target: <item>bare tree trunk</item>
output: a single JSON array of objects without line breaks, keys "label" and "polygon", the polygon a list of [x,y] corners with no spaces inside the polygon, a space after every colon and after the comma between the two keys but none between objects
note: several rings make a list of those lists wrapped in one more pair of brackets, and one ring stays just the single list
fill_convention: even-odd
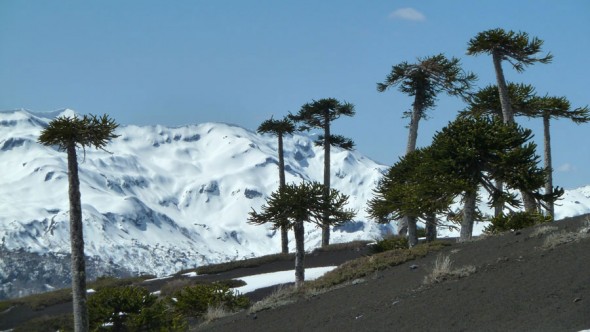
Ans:
[{"label": "bare tree trunk", "polygon": [[437,238],[436,218],[435,214],[430,214],[426,216],[426,223],[425,227],[426,237],[426,241],[429,242],[435,241]]},{"label": "bare tree trunk", "polygon": [[[545,186],[545,194],[549,194],[553,191],[552,168],[551,138],[550,131],[550,116],[548,112],[545,112],[543,117],[544,131],[544,166],[547,174],[547,178]],[[552,218],[554,215],[554,202],[550,201],[552,202],[547,202],[547,212]]]},{"label": "bare tree trunk", "polygon": [[74,327],[76,332],[89,331],[89,325],[86,292],[86,279],[83,232],[82,216],[80,192],[80,187],[76,149],[75,144],[71,143],[67,148],[70,212],[70,229],[71,251],[72,286],[73,302]]},{"label": "bare tree trunk", "polygon": [[[326,109],[324,116],[324,187],[325,192],[324,194],[326,198],[329,196],[330,188],[330,161],[331,146],[330,137],[330,124],[329,109]],[[322,229],[322,247],[329,245],[330,241],[330,223],[329,219],[328,210],[324,211]]]},{"label": "bare tree trunk", "polygon": [[[500,202],[494,206],[494,216],[497,217],[503,214],[504,204],[505,203]],[[499,192],[503,192],[504,188],[504,184],[503,181],[499,180],[497,180],[495,184],[496,188]]]},{"label": "bare tree trunk", "polygon": [[476,203],[477,199],[477,190],[473,190],[475,191],[465,193],[464,201],[463,218],[461,224],[460,237],[459,241],[463,242],[471,240],[472,236],[475,216]]},{"label": "bare tree trunk", "polygon": [[[285,174],[284,153],[283,148],[283,134],[278,132],[278,146],[279,168],[279,186],[281,189],[285,187],[286,183]],[[285,254],[289,252],[288,245],[288,229],[287,225],[283,225],[280,229],[281,229],[281,252]]]},{"label": "bare tree trunk", "polygon": [[[493,52],[492,56],[497,82],[499,96],[502,110],[503,120],[504,123],[509,124],[514,122],[514,116],[511,103],[510,102],[507,85],[505,79],[501,63],[502,59],[500,55],[496,52]],[[494,207],[494,212],[496,217],[499,216],[503,213],[504,206],[503,202]],[[499,191],[503,191],[504,185],[502,180],[498,180],[496,183],[496,187]]]},{"label": "bare tree trunk", "polygon": [[410,248],[415,246],[418,242],[417,232],[416,217],[408,217],[410,216],[406,217],[408,222],[408,243]]},{"label": "bare tree trunk", "polygon": [[524,208],[526,212],[536,212],[538,209],[537,203],[535,199],[530,193],[523,190],[521,190],[521,194],[523,198],[523,202]]},{"label": "bare tree trunk", "polygon": [[[414,99],[413,108],[409,127],[408,142],[407,141],[406,155],[416,150],[417,139],[419,124],[420,118],[421,120],[423,110],[421,108],[422,102],[421,97],[422,93],[418,91],[417,92]],[[411,217],[404,216],[400,221],[399,219],[397,227],[399,235],[406,235],[409,230],[410,225],[409,225]],[[414,221],[415,224],[415,218]]]},{"label": "bare tree trunk", "polygon": [[296,245],[295,266],[295,285],[297,289],[302,286],[304,282],[305,278],[304,273],[305,273],[304,262],[305,249],[304,248],[304,221],[297,221],[294,225],[294,233]]},{"label": "bare tree trunk", "polygon": [[501,63],[502,59],[499,53],[493,52],[492,56],[495,70],[498,88],[499,96],[501,104],[504,123],[509,124],[514,122],[514,116],[511,103],[510,102],[507,85],[505,79]]}]

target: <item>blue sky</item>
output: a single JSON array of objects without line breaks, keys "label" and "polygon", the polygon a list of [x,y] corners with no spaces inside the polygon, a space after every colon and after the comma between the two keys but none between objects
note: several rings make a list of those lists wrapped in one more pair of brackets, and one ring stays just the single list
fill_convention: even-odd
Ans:
[{"label": "blue sky", "polygon": [[[567,97],[575,107],[590,104],[590,68],[587,59],[590,52],[590,1],[561,1],[536,0],[526,1],[450,1],[422,0],[418,1],[346,0],[251,1],[227,0],[128,1],[110,0],[97,1],[1,0],[0,5],[0,110],[24,108],[34,111],[51,111],[69,107],[80,113],[109,114],[122,124],[160,124],[173,126],[207,122],[228,122],[253,130],[265,119],[297,112],[302,105],[315,99],[332,97],[354,103],[358,115],[334,121],[333,132],[353,138],[359,151],[381,163],[392,165],[405,152],[408,119],[402,119],[402,113],[411,107],[411,99],[394,89],[378,94],[375,83],[383,81],[394,64],[440,53],[460,58],[464,69],[476,73],[479,78],[477,85],[482,87],[495,82],[491,58],[487,56],[472,57],[465,54],[468,40],[479,32],[499,27],[509,30],[524,31],[545,41],[543,49],[554,54],[553,64],[529,66],[524,73],[517,73],[505,63],[505,76],[510,81],[534,84],[538,93]],[[578,126],[566,120],[552,122],[553,153],[556,185],[572,188],[590,184],[590,146],[587,142],[590,124]],[[442,95],[428,120],[420,123],[418,146],[428,145],[434,133],[452,120],[464,105],[460,100]],[[540,120],[518,119],[519,123],[534,130],[539,144],[542,136]]]}]

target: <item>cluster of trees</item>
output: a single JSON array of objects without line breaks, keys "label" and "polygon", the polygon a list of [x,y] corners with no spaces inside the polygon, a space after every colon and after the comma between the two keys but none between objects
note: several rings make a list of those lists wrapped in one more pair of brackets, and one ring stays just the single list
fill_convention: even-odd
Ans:
[{"label": "cluster of trees", "polygon": [[[464,241],[471,238],[475,220],[482,217],[477,207],[479,188],[484,188],[489,194],[488,205],[495,207],[495,216],[499,217],[523,204],[526,212],[541,212],[542,207],[550,218],[554,213],[554,203],[563,193],[563,189],[553,186],[550,141],[550,119],[568,118],[578,124],[590,121],[589,107],[572,109],[566,97],[536,96],[533,86],[506,82],[502,65],[507,61],[518,73],[534,63],[550,63],[552,54],[540,55],[543,41],[524,32],[506,31],[502,29],[491,29],[478,34],[468,42],[467,55],[487,54],[492,56],[497,82],[473,93],[476,74],[462,70],[459,59],[441,54],[417,59],[416,63],[403,62],[394,66],[383,82],[377,83],[377,91],[383,92],[393,87],[414,98],[411,110],[403,114],[410,119],[406,155],[390,168],[374,190],[374,198],[368,202],[367,213],[378,222],[387,223],[397,219],[399,233],[407,234],[410,247],[417,243],[417,220],[425,221],[427,240],[436,239],[437,216],[446,214],[450,218],[460,218],[461,232],[460,239]],[[282,230],[282,251],[287,252],[287,229],[295,229],[297,256],[302,248],[302,221],[312,221],[322,227],[322,245],[329,245],[329,226],[346,220],[330,219],[330,207],[337,203],[329,201],[330,185],[330,145],[350,149],[355,145],[350,139],[330,134],[330,122],[342,115],[354,116],[354,107],[347,103],[341,103],[334,99],[322,99],[304,105],[298,114],[290,115],[279,121],[269,119],[260,126],[259,133],[275,133],[279,138],[279,171],[281,180],[279,188],[268,200],[261,213],[251,211],[249,221],[256,224],[271,223]],[[284,182],[284,164],[281,135],[294,133],[298,121],[300,130],[320,128],[325,132],[316,143],[325,149],[323,195],[317,194],[318,206],[311,204],[309,196],[302,200],[296,199],[297,195],[310,195],[310,188],[320,184],[304,184],[287,188]],[[420,149],[416,149],[419,121],[426,118],[427,110],[435,108],[437,97],[441,93],[462,98],[468,107],[458,113],[457,118],[435,135],[431,145]],[[532,132],[517,125],[514,116],[544,119],[544,166],[540,166],[540,159],[536,154],[536,145],[531,142]],[[460,198],[463,204],[460,214],[450,210],[450,206]],[[298,209],[307,210],[303,218]],[[322,209],[321,221],[316,209]]]},{"label": "cluster of trees", "polygon": [[[550,63],[552,54],[540,55],[543,41],[524,32],[506,31],[502,29],[491,29],[478,34],[468,42],[467,55],[487,54],[492,56],[497,82],[476,92],[469,91],[476,75],[461,70],[457,59],[448,60],[442,55],[421,59],[415,64],[402,63],[394,67],[384,82],[377,84],[378,92],[397,85],[400,91],[415,97],[411,117],[407,154],[391,167],[375,190],[375,196],[368,204],[368,213],[381,223],[397,219],[403,220],[400,229],[407,229],[410,246],[416,244],[416,219],[425,220],[429,240],[436,237],[436,216],[442,214],[452,215],[449,206],[460,197],[462,201],[460,240],[470,240],[476,214],[479,188],[484,188],[489,194],[489,205],[495,207],[495,217],[501,216],[507,207],[520,207],[522,203],[527,212],[540,212],[542,206],[550,217],[554,215],[554,203],[563,193],[563,188],[553,187],[550,136],[550,118],[568,118],[578,124],[590,121],[588,106],[572,109],[568,100],[564,97],[537,96],[532,85],[506,83],[502,65],[507,61],[518,73],[534,63]],[[419,120],[424,117],[424,111],[434,106],[436,95],[441,92],[462,97],[468,105],[453,122],[436,134],[430,146],[416,151],[415,144]],[[530,141],[532,134],[530,130],[522,128],[515,123],[515,115],[544,119],[544,166],[540,167],[535,145]],[[514,191],[520,191],[522,202],[518,198]]]},{"label": "cluster of trees", "polygon": [[[410,247],[417,243],[416,225],[418,218],[425,221],[428,241],[436,238],[437,215],[448,213],[450,205],[460,197],[463,203],[461,218],[461,240],[469,240],[477,212],[478,190],[483,187],[490,195],[488,203],[496,208],[496,216],[501,215],[506,206],[519,207],[521,203],[514,190],[520,191],[526,211],[538,211],[543,206],[549,216],[553,216],[553,203],[564,191],[553,187],[550,139],[550,119],[567,118],[579,124],[590,121],[589,107],[573,109],[566,97],[536,96],[533,86],[506,82],[501,64],[508,61],[518,73],[534,63],[550,63],[552,55],[539,56],[543,41],[526,33],[492,29],[478,34],[468,42],[467,55],[488,54],[492,56],[497,82],[474,93],[472,89],[477,75],[462,70],[459,59],[446,57],[442,54],[418,59],[416,63],[403,62],[394,66],[384,82],[376,84],[379,93],[396,86],[400,92],[414,97],[411,111],[403,114],[410,119],[406,155],[390,168],[375,188],[375,196],[368,204],[368,213],[379,222],[402,221],[399,228],[403,234],[407,231]],[[304,104],[297,114],[290,114],[281,120],[269,119],[260,125],[257,132],[275,134],[278,138],[279,172],[279,188],[273,192],[260,212],[250,211],[248,221],[254,224],[270,223],[281,231],[281,250],[288,253],[288,230],[293,228],[296,242],[296,285],[304,282],[304,222],[312,222],[322,228],[322,246],[329,245],[330,227],[351,220],[356,212],[345,207],[349,197],[330,187],[330,150],[332,146],[348,149],[355,147],[351,139],[331,133],[330,124],[341,116],[354,116],[354,105],[330,97]],[[70,208],[74,317],[75,331],[88,331],[89,325],[87,304],[83,233],[76,148],[94,147],[103,150],[109,141],[117,137],[114,132],[118,124],[106,115],[99,117],[93,115],[81,117],[60,117],[52,121],[39,137],[40,144],[57,147],[67,152]],[[322,184],[316,182],[295,184],[286,184],[283,145],[283,137],[299,130],[309,130],[314,128],[324,131],[315,143],[324,148],[324,180]],[[416,148],[419,120],[426,118],[426,112],[436,106],[437,96],[442,93],[462,98],[468,105],[455,120],[435,135],[431,145],[420,149]],[[515,116],[542,118],[544,126],[544,166],[540,167],[535,144],[531,143],[532,132],[515,124]]]}]

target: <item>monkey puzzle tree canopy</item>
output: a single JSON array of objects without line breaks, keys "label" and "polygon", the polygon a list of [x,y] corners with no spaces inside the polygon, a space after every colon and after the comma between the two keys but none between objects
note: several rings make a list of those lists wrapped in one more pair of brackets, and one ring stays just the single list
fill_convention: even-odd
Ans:
[{"label": "monkey puzzle tree canopy", "polygon": [[72,117],[66,116],[56,118],[48,124],[48,127],[43,130],[38,140],[42,144],[48,146],[57,146],[61,150],[66,150],[70,146],[86,148],[87,147],[93,147],[104,150],[105,145],[119,135],[113,134],[118,125],[114,120],[110,118],[106,114],[100,117],[93,115],[85,115],[81,118],[76,116]]}]

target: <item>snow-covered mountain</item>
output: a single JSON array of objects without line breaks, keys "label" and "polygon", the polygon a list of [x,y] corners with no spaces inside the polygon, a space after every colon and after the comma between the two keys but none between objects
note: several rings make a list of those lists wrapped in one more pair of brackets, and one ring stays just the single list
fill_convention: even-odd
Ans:
[{"label": "snow-covered mountain", "polygon": [[[275,136],[262,136],[240,127],[218,123],[206,123],[173,128],[160,126],[123,126],[116,131],[120,136],[106,147],[111,153],[89,149],[79,153],[85,248],[88,259],[88,273],[91,278],[106,274],[124,275],[145,273],[163,275],[199,265],[274,253],[280,251],[280,234],[269,227],[251,225],[246,222],[249,210],[260,208],[269,194],[278,187],[277,144]],[[0,112],[0,267],[0,297],[20,295],[54,286],[66,286],[69,279],[69,207],[66,156],[64,152],[37,144],[37,137],[51,119],[59,115],[75,115],[71,110],[48,113],[35,113],[19,110]],[[350,196],[350,207],[358,211],[356,221],[333,230],[332,242],[375,238],[391,228],[368,221],[364,207],[386,166],[380,165],[356,152],[332,149],[332,186]],[[313,144],[314,136],[296,135],[285,139],[286,181],[321,180],[323,176],[323,150]],[[558,218],[590,212],[590,186],[567,192],[556,210]],[[319,246],[321,235],[320,229],[307,225],[306,248]]]},{"label": "snow-covered mountain", "polygon": [[[278,252],[280,248],[280,234],[269,227],[247,224],[248,212],[261,206],[269,194],[278,187],[277,144],[275,136],[263,136],[239,127],[220,123],[206,123],[173,128],[158,126],[126,126],[118,129],[119,137],[106,147],[111,153],[89,149],[79,153],[85,246],[85,253],[105,269],[96,275],[108,272],[166,274],[188,267]],[[9,253],[35,254],[62,258],[70,251],[66,153],[36,143],[41,130],[56,115],[74,115],[73,110],[36,114],[21,110],[0,112],[0,196],[0,251],[4,254],[0,261],[0,281],[4,285],[20,277],[14,270],[17,264]],[[334,149],[332,153],[333,186],[350,196],[350,207],[358,211],[358,221],[333,230],[332,238],[334,242],[377,237],[384,227],[366,221],[365,204],[385,167],[355,152]],[[285,139],[286,181],[321,180],[323,176],[323,150],[313,145],[313,136],[296,135]],[[320,244],[320,230],[307,226],[306,246],[310,248]]]}]

